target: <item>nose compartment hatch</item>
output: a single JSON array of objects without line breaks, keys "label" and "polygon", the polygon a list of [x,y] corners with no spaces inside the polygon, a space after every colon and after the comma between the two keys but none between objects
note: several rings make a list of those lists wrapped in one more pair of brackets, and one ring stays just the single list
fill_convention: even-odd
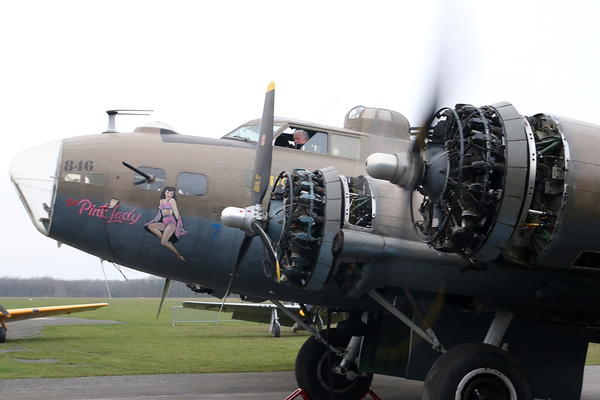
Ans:
[{"label": "nose compartment hatch", "polygon": [[9,175],[14,186],[35,227],[44,235],[48,235],[49,232],[58,174],[57,170],[62,146],[62,139],[31,148],[20,153],[12,160],[9,169]]}]

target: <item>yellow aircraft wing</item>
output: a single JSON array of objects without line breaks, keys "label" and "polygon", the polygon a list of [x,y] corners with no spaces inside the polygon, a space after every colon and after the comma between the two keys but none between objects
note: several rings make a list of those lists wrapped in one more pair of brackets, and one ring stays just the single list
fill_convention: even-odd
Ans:
[{"label": "yellow aircraft wing", "polygon": [[66,306],[53,306],[33,308],[11,309],[7,311],[9,315],[4,315],[4,313],[0,311],[0,317],[3,323],[8,323],[16,321],[65,314],[94,310],[108,305],[108,303],[95,303],[93,304],[65,305]]}]

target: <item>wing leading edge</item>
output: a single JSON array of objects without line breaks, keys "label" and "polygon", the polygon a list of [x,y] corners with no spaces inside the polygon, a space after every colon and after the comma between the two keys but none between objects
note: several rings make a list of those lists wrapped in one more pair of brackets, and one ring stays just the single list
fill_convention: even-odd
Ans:
[{"label": "wing leading edge", "polygon": [[53,306],[33,308],[11,309],[7,310],[0,306],[0,343],[4,343],[6,339],[6,323],[24,320],[72,313],[95,310],[108,305],[108,303],[95,303],[93,304],[65,305],[66,306]]},{"label": "wing leading edge", "polygon": [[11,322],[29,319],[45,317],[57,315],[68,314],[79,312],[95,310],[108,305],[108,303],[96,303],[92,304],[67,305],[63,306],[53,306],[33,308],[12,309],[8,310],[8,315],[0,314],[1,322],[9,323]]}]

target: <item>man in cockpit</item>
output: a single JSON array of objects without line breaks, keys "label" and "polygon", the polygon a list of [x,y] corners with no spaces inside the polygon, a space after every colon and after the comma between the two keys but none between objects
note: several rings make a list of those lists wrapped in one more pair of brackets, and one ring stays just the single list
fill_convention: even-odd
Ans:
[{"label": "man in cockpit", "polygon": [[307,132],[303,130],[296,130],[293,135],[294,148],[299,149],[301,149],[304,144],[309,140],[309,136]]}]

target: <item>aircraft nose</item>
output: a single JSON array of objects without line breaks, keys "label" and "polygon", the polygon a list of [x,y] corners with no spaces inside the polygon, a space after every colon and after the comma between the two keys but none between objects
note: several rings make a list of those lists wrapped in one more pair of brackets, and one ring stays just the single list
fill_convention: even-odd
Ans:
[{"label": "aircraft nose", "polygon": [[58,178],[58,167],[63,141],[59,140],[34,147],[24,151],[17,155],[11,162],[9,169],[10,178],[35,227],[44,235],[48,235],[52,214],[53,204]]}]

